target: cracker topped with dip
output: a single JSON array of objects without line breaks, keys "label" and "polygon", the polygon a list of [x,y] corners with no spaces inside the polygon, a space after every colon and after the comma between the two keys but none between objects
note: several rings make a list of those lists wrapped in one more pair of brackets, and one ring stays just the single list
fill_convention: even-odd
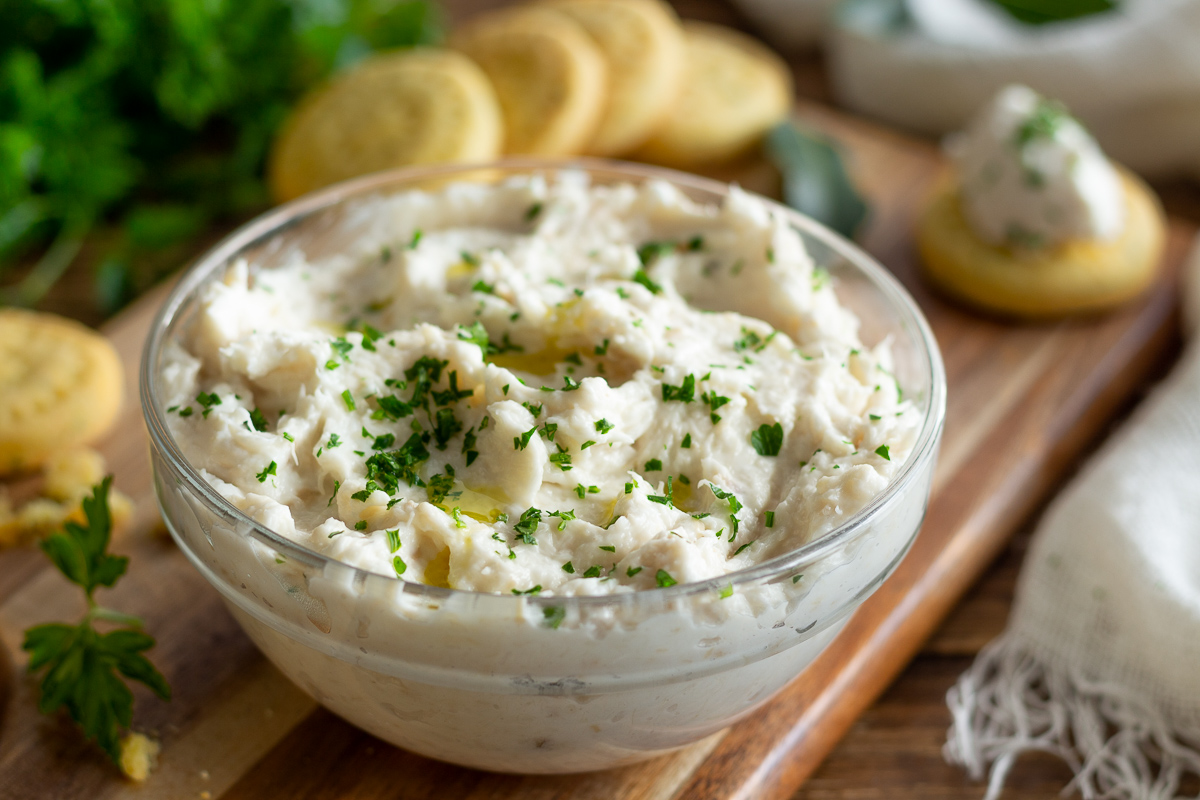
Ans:
[{"label": "cracker topped with dip", "polygon": [[1165,220],[1156,196],[1139,178],[1109,161],[1086,129],[1057,102],[1043,97],[1027,87],[1014,85],[1002,90],[962,134],[950,140],[949,149],[957,164],[956,175],[937,188],[918,226],[918,242],[928,277],[946,292],[979,307],[1017,316],[1034,317],[1103,310],[1141,294],[1155,280],[1165,239]]},{"label": "cracker topped with dip", "polygon": [[840,304],[825,271],[815,268],[798,233],[771,205],[734,188],[721,206],[695,203],[668,183],[591,185],[584,174],[563,172],[552,177],[518,176],[493,185],[464,183],[364,200],[351,214],[358,227],[347,251],[311,261],[298,252],[283,266],[265,270],[241,260],[202,292],[197,310],[161,372],[170,428],[184,455],[230,503],[279,534],[346,563],[408,581],[481,592],[589,595],[649,589],[721,576],[793,550],[844,523],[887,486],[913,447],[922,419],[895,382],[887,343],[869,349],[858,340],[856,317]]}]

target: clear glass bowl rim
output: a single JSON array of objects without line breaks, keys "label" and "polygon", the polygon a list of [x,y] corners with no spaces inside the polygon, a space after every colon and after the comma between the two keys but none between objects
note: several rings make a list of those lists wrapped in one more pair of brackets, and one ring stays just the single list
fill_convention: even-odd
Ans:
[{"label": "clear glass bowl rim", "polygon": [[894,497],[909,488],[936,455],[945,416],[946,379],[941,355],[929,324],[910,294],[888,270],[850,241],[812,219],[767,197],[757,196],[785,215],[791,225],[820,242],[864,273],[907,325],[918,333],[931,382],[928,407],[910,457],[882,491],[841,526],[793,551],[756,565],[698,582],[648,590],[602,595],[556,596],[512,596],[435,587],[365,570],[305,548],[253,520],[222,497],[185,459],[167,428],[151,370],[159,360],[166,335],[177,313],[196,291],[243,250],[276,235],[305,218],[349,200],[385,190],[400,190],[414,182],[487,172],[515,174],[572,170],[641,182],[654,179],[724,198],[732,185],[670,169],[608,159],[579,157],[566,159],[512,158],[489,162],[401,168],[358,177],[327,187],[265,212],[231,232],[186,269],[156,314],[142,353],[139,381],[140,401],[151,442],[177,476],[214,513],[229,520],[266,545],[305,565],[322,570],[328,567],[352,571],[355,581],[384,580],[403,583],[403,591],[438,603],[454,596],[472,596],[479,600],[541,606],[623,606],[652,602],[657,605],[723,588],[791,576],[865,533]]}]

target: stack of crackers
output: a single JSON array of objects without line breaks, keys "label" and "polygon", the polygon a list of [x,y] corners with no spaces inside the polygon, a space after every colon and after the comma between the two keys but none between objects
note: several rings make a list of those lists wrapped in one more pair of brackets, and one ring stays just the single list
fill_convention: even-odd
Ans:
[{"label": "stack of crackers", "polygon": [[[105,338],[78,323],[54,315],[9,308],[0,310],[0,479],[43,471],[42,495],[15,509],[0,485],[0,547],[39,537],[59,528],[68,517],[81,518],[80,502],[104,476],[107,468],[101,455],[85,447],[105,434],[115,422],[122,404],[123,370],[117,353]],[[111,500],[115,520],[129,517],[130,501],[114,491]]]},{"label": "stack of crackers", "polygon": [[658,0],[543,0],[482,15],[451,35],[448,48],[418,48],[372,56],[309,94],[300,103],[277,137],[268,168],[269,183],[277,200],[286,201],[323,186],[369,172],[412,165],[488,161],[504,155],[627,157],[686,169],[731,159],[753,147],[766,131],[787,117],[793,94],[789,69],[773,52],[755,40],[729,28],[692,22],[681,23],[669,6]]}]

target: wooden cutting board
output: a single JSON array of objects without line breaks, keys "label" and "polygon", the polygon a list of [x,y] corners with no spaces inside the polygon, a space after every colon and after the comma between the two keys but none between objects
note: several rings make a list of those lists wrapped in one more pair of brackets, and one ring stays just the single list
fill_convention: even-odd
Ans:
[{"label": "wooden cutting board", "polygon": [[[33,681],[18,676],[0,735],[0,798],[287,798],[301,799],[443,798],[556,800],[786,798],[811,773],[855,719],[889,684],[1030,511],[1059,483],[1083,447],[1175,350],[1175,273],[1194,231],[1173,222],[1163,280],[1143,300],[1114,314],[1092,319],[1018,326],[967,314],[933,296],[918,278],[910,231],[923,195],[944,165],[935,147],[820,108],[803,106],[800,119],[835,135],[849,150],[853,172],[874,206],[864,245],[906,283],[925,310],[943,350],[950,385],[945,437],[926,523],[914,547],[895,575],[863,606],[833,645],[776,699],[741,723],[672,755],[611,772],[548,778],[492,775],[427,760],[384,744],[321,709],[270,666],[238,628],[211,589],[161,533],[150,483],[145,434],[136,400],[136,368],[143,339],[163,292],[151,293],[106,328],[127,363],[128,398],[121,423],[102,446],[120,488],[136,500],[138,513],[115,547],[132,558],[130,573],[103,602],[145,618],[159,645],[150,653],[175,689],[170,704],[137,690],[135,728],[155,733],[164,743],[160,766],[143,787],[127,783],[62,720],[37,715]],[[0,553],[0,636],[17,658],[22,629],[45,620],[74,619],[83,611],[77,596],[35,551]],[[770,185],[770,174],[752,166],[737,174],[750,186]]]}]

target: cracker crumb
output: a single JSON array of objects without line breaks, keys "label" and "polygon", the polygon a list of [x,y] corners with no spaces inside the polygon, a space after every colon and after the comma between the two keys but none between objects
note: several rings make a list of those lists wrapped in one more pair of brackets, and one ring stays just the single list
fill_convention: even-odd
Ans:
[{"label": "cracker crumb", "polygon": [[43,495],[58,501],[76,503],[91,492],[92,487],[102,481],[106,473],[106,464],[102,455],[92,449],[80,447],[58,452],[51,456],[45,466],[45,484],[43,490]]},{"label": "cracker crumb", "polygon": [[132,780],[139,783],[145,781],[156,765],[158,755],[161,748],[158,742],[141,733],[131,732],[122,739],[120,745],[120,768],[125,775]]}]

